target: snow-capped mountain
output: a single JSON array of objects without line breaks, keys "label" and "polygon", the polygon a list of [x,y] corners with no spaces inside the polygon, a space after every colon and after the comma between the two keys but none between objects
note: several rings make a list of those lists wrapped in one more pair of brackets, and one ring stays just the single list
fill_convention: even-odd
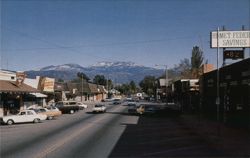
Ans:
[{"label": "snow-capped mountain", "polygon": [[80,65],[76,64],[62,64],[64,65],[53,66],[55,65],[48,66],[40,69],[39,71],[54,71],[52,70],[57,71],[64,71],[69,70],[78,71],[82,71],[83,66],[82,68]]},{"label": "snow-capped mountain", "polygon": [[163,70],[161,70],[149,67],[138,65],[132,62],[98,62],[97,64],[87,67],[83,67],[77,64],[66,64],[54,66],[54,65],[44,67],[38,70],[35,70],[27,71],[28,77],[34,78],[36,76],[45,76],[60,79],[58,78],[65,80],[71,80],[77,78],[77,72],[81,72],[85,73],[88,77],[92,79],[96,75],[103,75],[107,78],[113,80],[113,82],[118,83],[127,83],[131,81],[132,80],[138,83],[147,75],[159,76],[163,74]]},{"label": "snow-capped mountain", "polygon": [[92,67],[117,67],[122,66],[131,67],[136,66],[140,66],[142,65],[137,65],[133,62],[123,62],[117,61],[119,62],[115,62],[101,61],[103,62],[99,62],[91,66]]}]

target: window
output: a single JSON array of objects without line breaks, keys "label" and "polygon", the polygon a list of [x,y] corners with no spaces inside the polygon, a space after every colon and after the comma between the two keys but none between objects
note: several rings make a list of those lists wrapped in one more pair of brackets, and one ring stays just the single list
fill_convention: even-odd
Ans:
[{"label": "window", "polygon": [[34,114],[30,111],[27,111],[28,116],[29,115],[33,115]]},{"label": "window", "polygon": [[76,105],[76,102],[70,102],[69,105]]},{"label": "window", "polygon": [[44,109],[40,109],[39,108],[40,112],[46,112],[46,110]]},{"label": "window", "polygon": [[21,112],[20,115],[25,115],[27,113],[25,112]]},{"label": "window", "polygon": [[63,106],[63,103],[61,102],[59,102],[55,104],[57,105],[55,106],[59,107]]}]

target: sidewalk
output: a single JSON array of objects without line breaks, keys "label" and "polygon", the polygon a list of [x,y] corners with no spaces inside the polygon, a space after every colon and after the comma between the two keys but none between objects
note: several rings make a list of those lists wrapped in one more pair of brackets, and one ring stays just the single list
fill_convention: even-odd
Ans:
[{"label": "sidewalk", "polygon": [[215,122],[204,119],[200,119],[196,116],[188,115],[182,115],[181,117],[184,124],[189,127],[193,129],[199,135],[203,138],[211,145],[221,151],[226,155],[235,157],[242,156],[250,157],[250,131],[246,129],[229,127],[225,125],[222,123],[219,124]]},{"label": "sidewalk", "polygon": [[219,158],[230,157],[250,157],[250,134],[246,130],[230,128],[222,125],[220,127],[220,136],[217,135],[217,123],[204,119],[201,121],[196,117],[192,115],[173,116],[166,113],[166,114],[159,116],[140,116],[139,120],[137,124],[126,124],[126,128],[125,130],[109,157],[114,158],[129,157],[133,158],[146,157],[155,158],[176,157],[174,158],[193,157]]}]

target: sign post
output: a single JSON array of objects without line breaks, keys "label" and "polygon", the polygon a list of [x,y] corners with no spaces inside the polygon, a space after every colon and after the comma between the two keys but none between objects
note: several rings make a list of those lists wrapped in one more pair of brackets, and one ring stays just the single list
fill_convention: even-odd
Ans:
[{"label": "sign post", "polygon": [[219,74],[219,46],[220,48],[219,39],[219,28],[218,26],[217,33],[217,42],[216,40],[217,44],[216,43],[217,47],[217,96],[216,100],[217,112],[218,130],[217,128],[218,134],[219,137],[220,135],[220,117],[219,119],[220,115],[220,94],[219,79],[220,79]]},{"label": "sign post", "polygon": [[[221,31],[219,31],[219,26],[217,30],[218,31],[215,31],[211,32],[211,48],[217,48],[217,87],[216,91],[217,91],[216,101],[217,111],[218,131],[218,137],[220,134],[220,123],[219,125],[220,118],[220,86],[219,79],[220,81],[219,62],[219,48],[223,48],[223,61],[225,61],[225,59],[230,59],[234,60],[243,58],[244,60],[244,49],[246,48],[250,48],[250,31],[244,31],[246,30],[240,31],[225,31],[225,29],[224,29]],[[226,50],[226,48],[242,48],[242,50]]]}]

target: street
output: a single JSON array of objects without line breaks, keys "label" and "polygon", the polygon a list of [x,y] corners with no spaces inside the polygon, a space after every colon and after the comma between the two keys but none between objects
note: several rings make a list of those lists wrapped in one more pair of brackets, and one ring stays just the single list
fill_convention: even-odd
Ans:
[{"label": "street", "polygon": [[138,116],[129,117],[118,114],[125,110],[125,106],[118,106],[108,105],[107,113],[103,114],[91,114],[91,106],[86,110],[84,110],[72,115],[64,115],[52,121],[43,121],[43,123],[35,124],[20,124],[9,126],[1,126],[1,157],[77,157],[107,157],[121,135],[125,128],[125,126],[121,123],[136,123]]},{"label": "street", "polygon": [[38,158],[43,157],[102,157],[151,157],[174,156],[222,156],[223,154],[214,148],[207,142],[202,139],[198,134],[181,122],[178,117],[163,117],[165,118],[128,115],[126,106],[118,105],[109,105],[105,103],[108,108],[106,113],[92,114],[91,110],[93,105],[86,109],[72,115],[68,114],[62,116],[54,120],[48,121],[44,121],[38,124],[18,124],[10,126],[1,126],[1,157],[26,157],[24,158],[34,157]]},{"label": "street", "polygon": [[250,158],[250,0],[213,0],[207,1],[185,0],[109,0],[105,1],[97,0],[0,0],[1,37],[0,44],[0,158],[128,158],[211,157],[242,157]]}]

